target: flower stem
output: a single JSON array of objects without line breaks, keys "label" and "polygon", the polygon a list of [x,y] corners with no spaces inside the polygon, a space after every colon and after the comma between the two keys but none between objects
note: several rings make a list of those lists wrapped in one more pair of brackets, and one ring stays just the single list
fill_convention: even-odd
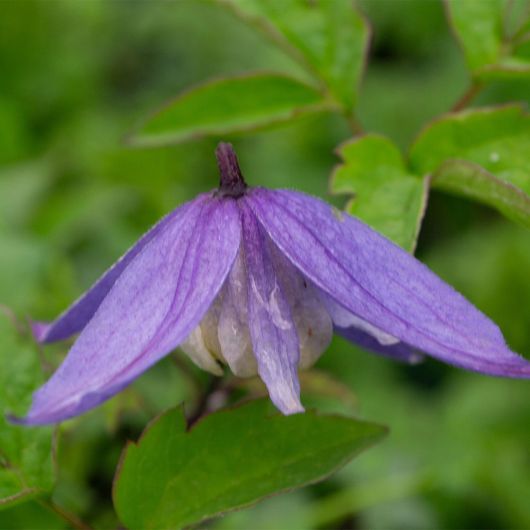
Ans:
[{"label": "flower stem", "polygon": [[210,404],[210,400],[212,395],[219,390],[223,382],[223,378],[215,376],[210,376],[210,379],[200,398],[199,402],[193,413],[188,417],[188,426],[191,426],[195,423],[205,414],[211,410],[209,410]]},{"label": "flower stem", "polygon": [[41,500],[37,502],[39,502],[42,506],[51,511],[55,513],[69,524],[69,525],[76,530],[93,530],[89,525],[82,521],[75,515],[67,511],[61,507],[57,505],[52,501],[45,500]]}]

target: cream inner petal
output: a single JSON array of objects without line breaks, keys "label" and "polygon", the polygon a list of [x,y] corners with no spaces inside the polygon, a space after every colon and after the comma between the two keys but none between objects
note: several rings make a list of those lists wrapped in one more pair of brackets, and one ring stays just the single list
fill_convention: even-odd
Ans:
[{"label": "cream inner petal", "polygon": [[248,326],[248,316],[247,312],[248,300],[248,290],[244,260],[242,251],[240,250],[226,283],[224,290],[224,298],[217,328],[217,334],[220,346],[220,353],[234,374],[240,377],[249,377],[257,374],[257,364],[253,353],[251,339]]},{"label": "cream inner petal", "polygon": [[[215,359],[227,364],[233,373],[239,377],[250,377],[257,374],[257,364],[254,354],[248,326],[248,291],[247,278],[243,254],[240,251],[223,288],[198,327],[192,332],[181,348],[198,366],[220,376],[222,372]],[[306,369],[313,365],[330,343],[333,332],[332,320],[325,306],[313,288],[277,249],[273,248],[272,252],[279,286],[288,302],[293,320],[297,330],[300,348],[300,357],[299,368]],[[274,313],[275,301],[272,296],[270,300],[264,301]]]},{"label": "cream inner petal", "polygon": [[277,274],[281,283],[282,291],[291,309],[291,315],[297,329],[299,339],[300,353],[299,368],[306,369],[313,365],[326,349],[331,341],[333,333],[333,325],[330,315],[319,298],[314,288],[295,268],[279,250],[271,245],[271,250]]},{"label": "cream inner petal", "polygon": [[197,326],[194,330],[180,346],[180,347],[190,358],[197,366],[215,375],[222,376],[223,372],[221,368],[206,346],[201,328],[201,326]]}]

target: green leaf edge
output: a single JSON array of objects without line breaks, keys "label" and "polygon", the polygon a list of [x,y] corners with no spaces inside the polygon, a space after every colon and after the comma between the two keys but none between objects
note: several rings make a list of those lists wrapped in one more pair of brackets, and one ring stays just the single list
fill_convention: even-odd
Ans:
[{"label": "green leaf edge", "polygon": [[[301,117],[316,113],[337,110],[337,104],[322,94],[318,87],[294,77],[281,72],[262,70],[233,75],[213,77],[206,81],[197,83],[183,90],[176,96],[166,101],[137,124],[129,134],[124,137],[123,142],[130,147],[149,147],[153,148],[183,143],[208,137],[225,135],[237,133],[258,131],[275,125],[282,124]],[[197,90],[212,86],[226,81],[248,79],[263,76],[274,76],[296,82],[305,87],[313,90],[322,96],[322,102],[314,105],[307,105],[293,111],[287,116],[264,120],[252,125],[235,127],[234,126],[220,127],[215,130],[205,128],[194,133],[162,134],[144,135],[140,132],[149,122],[169,107],[178,102]]]},{"label": "green leaf edge", "polygon": [[[0,511],[40,496],[50,493],[53,489],[57,480],[58,472],[57,450],[59,433],[59,427],[54,427],[52,434],[51,454],[53,474],[52,479],[52,484],[50,488],[46,489],[35,487],[29,487],[24,484],[23,477],[19,479],[23,487],[18,493],[5,497],[0,497]],[[22,429],[26,429],[29,427],[17,427]],[[18,471],[20,469],[14,468]]]},{"label": "green leaf edge", "polygon": [[[48,493],[53,490],[57,479],[59,470],[58,466],[57,453],[59,434],[59,427],[55,426],[52,431],[51,452],[53,476],[52,477],[52,484],[49,490],[35,487],[29,487],[20,480],[23,487],[18,493],[5,497],[0,497],[0,511],[7,508],[21,503],[31,499]],[[11,310],[2,304],[0,304],[0,318],[6,318],[13,326],[17,326],[17,317]],[[29,321],[21,322],[23,331],[19,333],[30,338],[31,334],[28,325]],[[18,426],[13,428],[27,429],[27,427]],[[2,453],[0,449],[0,457]]]},{"label": "green leaf edge", "polygon": [[[325,480],[347,464],[360,453],[374,445],[388,435],[390,429],[386,426],[338,414],[324,414],[314,409],[308,409],[303,413],[318,416],[332,417],[343,419],[350,419],[374,428],[374,434],[366,439],[366,444],[350,454],[328,472],[313,479],[295,486],[281,489],[267,495],[262,496],[252,501],[206,516],[187,525],[194,525],[236,511],[245,509],[274,496],[299,489]],[[186,434],[190,433],[198,424],[206,420],[213,414],[223,414],[251,403],[269,401],[268,397],[255,400],[246,400],[232,406],[213,412],[202,417],[195,424],[188,425],[185,415],[183,403],[173,408],[167,410],[158,415],[147,424],[136,442],[129,440],[122,451],[115,472],[112,488],[112,498],[113,504],[116,510],[117,489],[123,466],[130,450],[140,447],[143,439],[153,427],[173,412],[180,411],[182,421]],[[280,416],[281,412],[274,412],[268,417]]]},{"label": "green leaf edge", "polygon": [[[339,190],[334,189],[334,183],[338,170],[347,162],[344,157],[342,151],[345,147],[353,143],[360,141],[367,136],[375,137],[389,141],[399,154],[400,154],[403,168],[422,181],[423,187],[422,201],[416,222],[416,226],[414,236],[410,248],[404,249],[413,254],[415,252],[424,217],[428,206],[430,188],[431,186],[431,175],[420,175],[412,171],[408,160],[394,143],[387,136],[377,133],[367,132],[355,136],[339,144],[334,150],[335,155],[339,158],[339,162],[335,163],[328,181],[328,192],[332,195],[338,196],[343,195],[350,197],[343,208],[348,213],[355,198],[355,191]],[[363,220],[359,220],[366,224]]]},{"label": "green leaf edge", "polygon": [[[327,97],[336,98],[332,94],[325,80],[320,73],[307,59],[303,53],[278,31],[274,25],[266,20],[247,15],[237,4],[235,0],[214,0],[215,3],[231,12],[245,24],[258,30],[274,45],[283,51],[305,69],[319,84],[321,89]],[[371,42],[373,37],[373,29],[369,20],[366,16],[357,6],[355,0],[350,0],[352,8],[363,21],[366,29],[366,39],[360,73],[356,88],[356,92],[358,93],[362,84],[362,80],[366,71]],[[347,113],[352,110],[344,107],[342,103],[333,99],[333,104],[338,105],[343,112]]]},{"label": "green leaf edge", "polygon": [[[468,64],[466,50],[464,44],[454,23],[449,0],[443,0],[444,10],[449,27],[463,56],[467,68],[471,74],[472,79],[479,81],[484,81],[502,79],[513,79],[524,78],[530,75],[530,60],[527,66],[522,64],[519,66],[502,64],[502,60],[513,56],[500,53],[500,62],[493,63],[474,69]],[[488,1],[486,0],[475,0],[478,1]]]},{"label": "green leaf edge", "polygon": [[[528,202],[530,210],[530,195],[510,182],[500,179],[489,171],[478,164],[468,160],[450,157],[426,175],[433,188],[448,192],[460,196],[464,196],[493,208],[507,218],[530,229],[530,216],[517,205],[517,211],[523,215],[512,216],[510,211],[505,211],[486,199],[481,199],[479,195],[471,193],[467,194],[455,191],[452,187],[444,186],[441,172],[451,165],[458,163],[475,169],[482,176],[490,178],[494,184],[504,188],[514,197],[524,202]],[[530,114],[523,104],[510,102],[504,104],[470,108],[461,111],[445,113],[424,124],[410,145],[407,154],[407,166],[413,171],[412,157],[416,146],[426,133],[435,125],[449,118],[458,117],[465,117],[469,115],[493,113],[500,110],[508,110],[512,109],[519,112],[521,116],[530,119]]]},{"label": "green leaf edge", "polygon": [[530,118],[530,112],[527,111],[526,105],[516,102],[509,102],[500,104],[466,108],[462,110],[445,112],[424,123],[408,147],[405,158],[408,169],[415,173],[417,172],[413,162],[414,154],[417,145],[430,130],[433,127],[440,123],[452,118],[458,119],[467,117],[473,115],[493,113],[499,111],[505,110],[507,111],[512,110],[519,113],[523,117]]},{"label": "green leaf edge", "polygon": [[[434,188],[469,198],[487,205],[496,210],[507,218],[522,225],[530,230],[530,196],[525,192],[516,186],[499,178],[478,164],[470,161],[459,159],[448,159],[439,166],[431,175],[431,181]],[[499,201],[495,202],[489,198],[474,192],[474,188],[468,188],[465,186],[459,188],[447,183],[444,179],[444,174],[450,172],[453,166],[465,166],[476,173],[477,178],[482,178],[489,181],[497,188],[502,188],[507,192],[506,197],[512,200],[506,200],[501,195]]]}]

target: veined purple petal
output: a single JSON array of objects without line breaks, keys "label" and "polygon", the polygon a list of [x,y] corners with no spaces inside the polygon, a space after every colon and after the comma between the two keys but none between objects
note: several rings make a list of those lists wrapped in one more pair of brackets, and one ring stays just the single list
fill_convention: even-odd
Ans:
[{"label": "veined purple petal", "polygon": [[32,322],[32,328],[33,334],[36,340],[41,343],[48,343],[65,339],[81,331],[93,316],[99,306],[123,271],[151,240],[156,237],[175,220],[180,217],[185,216],[192,203],[190,202],[181,206],[167,215],[146,233],[111,267],[95,282],[93,286],[52,322]]},{"label": "veined purple petal", "polygon": [[242,216],[243,234],[243,248],[247,270],[248,312],[249,328],[254,352],[258,366],[258,373],[267,386],[272,402],[285,414],[300,412],[304,410],[300,402],[300,391],[297,371],[299,358],[299,341],[296,327],[291,315],[290,308],[283,292],[273,264],[267,236],[259,225],[254,215],[243,200],[239,201]]},{"label": "veined purple petal", "polygon": [[130,263],[115,283],[91,320],[83,330],[62,365],[47,383],[35,393],[32,406],[26,418],[20,421],[27,424],[41,424],[58,422],[94,407],[120,390],[183,341],[199,323],[222,286],[236,256],[241,239],[241,223],[238,209],[234,200],[202,196],[191,203],[183,214],[173,217],[167,227],[150,240]]},{"label": "veined purple petal", "polygon": [[245,199],[273,241],[302,273],[348,311],[405,343],[446,362],[468,369],[493,375],[525,378],[530,377],[530,362],[509,350],[498,327],[451,287],[445,283],[420,262],[360,221],[342,212],[335,212],[333,208],[322,201],[297,192],[282,190],[271,191],[259,188],[252,190]]}]

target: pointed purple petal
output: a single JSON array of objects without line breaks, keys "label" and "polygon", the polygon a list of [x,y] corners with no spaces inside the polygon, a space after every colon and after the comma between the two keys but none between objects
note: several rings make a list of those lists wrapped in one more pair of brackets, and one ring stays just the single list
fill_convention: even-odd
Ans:
[{"label": "pointed purple petal", "polygon": [[324,202],[297,192],[254,189],[246,200],[274,242],[305,275],[339,304],[364,320],[404,342],[441,360],[471,370],[494,375],[525,378],[530,377],[530,363],[509,350],[498,327],[451,287],[445,283],[419,261],[358,220],[342,212],[337,212]]},{"label": "pointed purple petal", "polygon": [[240,200],[243,230],[243,247],[247,269],[248,309],[249,328],[254,352],[258,366],[258,373],[267,386],[272,401],[285,415],[304,411],[300,401],[300,391],[297,371],[299,359],[299,342],[296,328],[291,316],[289,307],[274,269],[267,235],[263,232],[251,210],[246,206],[244,200]]},{"label": "pointed purple petal", "polygon": [[55,423],[79,414],[99,404],[120,390],[183,341],[198,324],[219,291],[233,263],[240,243],[241,225],[238,209],[233,199],[207,198],[203,196],[191,203],[184,214],[173,218],[167,228],[154,237],[132,261],[115,283],[92,319],[84,329],[61,366],[49,381],[35,393],[33,403],[28,415],[22,422],[29,424]]},{"label": "pointed purple petal", "polygon": [[34,321],[31,326],[35,339],[41,343],[49,343],[65,339],[80,332],[90,320],[118,278],[131,262],[151,240],[160,234],[175,220],[185,215],[191,204],[186,203],[167,215],[146,233],[110,268],[95,282],[93,286],[51,323]]}]

